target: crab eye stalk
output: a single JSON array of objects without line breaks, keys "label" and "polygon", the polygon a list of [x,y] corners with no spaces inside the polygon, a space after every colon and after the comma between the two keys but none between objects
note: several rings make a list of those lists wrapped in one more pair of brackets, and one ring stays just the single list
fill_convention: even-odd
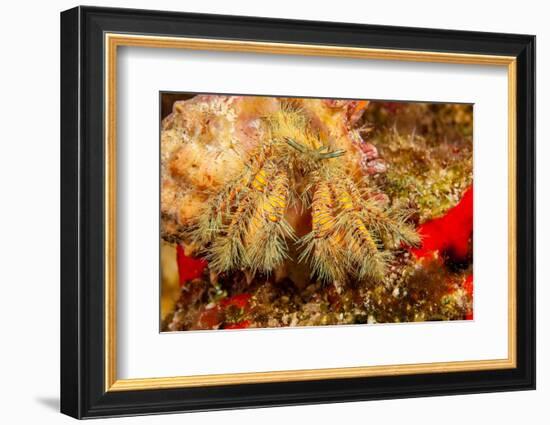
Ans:
[{"label": "crab eye stalk", "polygon": [[285,137],[284,139],[287,144],[288,144],[295,149],[302,153],[306,153],[308,150],[306,147],[299,143],[288,137]]},{"label": "crab eye stalk", "polygon": [[344,155],[346,151],[343,149],[338,149],[331,152],[328,146],[324,145],[315,150],[307,147],[302,144],[297,142],[289,137],[285,137],[284,139],[286,143],[295,149],[302,153],[311,155],[314,159],[319,160],[329,159],[334,158],[340,157]]},{"label": "crab eye stalk", "polygon": [[340,157],[344,155],[346,151],[343,149],[337,149],[339,150],[324,152],[326,153],[320,153],[318,154],[318,158],[322,160],[323,159],[327,159]]}]

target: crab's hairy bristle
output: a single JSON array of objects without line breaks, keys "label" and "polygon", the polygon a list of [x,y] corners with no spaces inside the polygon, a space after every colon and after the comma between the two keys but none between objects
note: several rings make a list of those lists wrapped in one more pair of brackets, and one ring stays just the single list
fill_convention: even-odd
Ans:
[{"label": "crab's hairy bristle", "polygon": [[292,228],[286,221],[284,215],[288,204],[289,190],[287,173],[279,172],[273,178],[271,183],[256,205],[256,209],[249,223],[246,239],[247,251],[251,270],[269,273],[288,257],[287,239],[294,239],[294,232]]},{"label": "crab's hairy bristle", "polygon": [[333,203],[333,199],[327,182],[321,181],[316,185],[312,203],[312,232],[306,235],[301,241],[303,250],[299,258],[300,261],[311,261],[313,274],[320,280],[326,282],[337,280],[345,280],[345,275],[346,263],[344,253],[341,244],[342,239],[340,233],[336,231],[336,223],[334,215]]},{"label": "crab's hairy bristle", "polygon": [[[387,265],[393,256],[391,251],[404,245],[417,245],[419,238],[413,227],[407,223],[409,211],[396,207],[388,207],[375,200],[376,188],[365,178],[356,180],[347,169],[342,157],[346,152],[342,149],[333,149],[314,131],[305,113],[294,105],[285,104],[281,109],[263,118],[265,130],[261,144],[252,151],[244,162],[243,172],[210,196],[210,201],[188,231],[191,239],[200,248],[213,272],[222,272],[243,269],[268,275],[289,258],[289,244],[296,244],[298,261],[310,264],[313,278],[323,282],[343,281],[353,278],[357,280],[383,280]],[[296,241],[295,229],[285,220],[289,208],[300,210],[302,214],[311,214],[311,231]]]}]

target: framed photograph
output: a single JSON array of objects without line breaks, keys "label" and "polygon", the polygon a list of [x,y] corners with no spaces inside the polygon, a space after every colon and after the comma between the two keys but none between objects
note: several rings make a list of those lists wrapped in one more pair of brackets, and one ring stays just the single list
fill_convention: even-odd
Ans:
[{"label": "framed photograph", "polygon": [[78,7],[61,13],[61,257],[61,412],[80,418],[535,389],[535,36],[86,7]]}]

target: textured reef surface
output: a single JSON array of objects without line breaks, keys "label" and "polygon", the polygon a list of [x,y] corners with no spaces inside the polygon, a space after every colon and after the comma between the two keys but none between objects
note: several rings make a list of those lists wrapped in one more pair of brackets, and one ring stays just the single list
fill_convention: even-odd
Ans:
[{"label": "textured reef surface", "polygon": [[473,319],[472,239],[473,235],[472,134],[472,105],[383,102],[348,100],[171,94],[162,100],[167,113],[162,122],[161,145],[161,210],[162,330],[167,331],[261,327],[300,326]]}]

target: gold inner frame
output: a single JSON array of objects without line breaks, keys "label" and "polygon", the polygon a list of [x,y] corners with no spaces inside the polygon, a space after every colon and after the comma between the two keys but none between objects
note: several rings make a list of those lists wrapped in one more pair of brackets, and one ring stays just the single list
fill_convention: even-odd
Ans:
[{"label": "gold inner frame", "polygon": [[[122,391],[255,383],[294,381],[432,373],[505,369],[516,367],[516,145],[516,57],[504,56],[347,47],[243,41],[152,36],[105,33],[105,58],[105,225],[105,391]],[[116,146],[117,50],[121,46],[243,52],[295,55],[341,57],[348,58],[479,65],[505,66],[508,73],[508,293],[508,357],[504,359],[354,367],[245,373],[127,379],[118,379],[116,371],[117,354],[116,321]]]}]

